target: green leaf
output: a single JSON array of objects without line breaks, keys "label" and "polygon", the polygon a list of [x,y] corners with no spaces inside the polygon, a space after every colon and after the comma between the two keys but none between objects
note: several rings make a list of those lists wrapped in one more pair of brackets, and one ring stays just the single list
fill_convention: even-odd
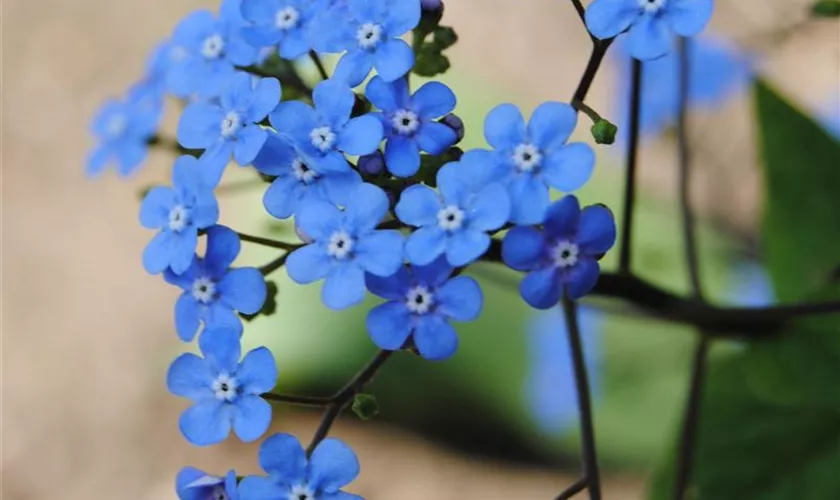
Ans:
[{"label": "green leaf", "polygon": [[813,4],[812,9],[812,14],[821,17],[836,17],[840,16],[840,0],[820,0]]},{"label": "green leaf", "polygon": [[261,310],[254,314],[248,315],[240,313],[240,315],[244,320],[249,322],[261,315],[264,316],[270,316],[276,313],[277,305],[276,297],[278,292],[278,287],[275,281],[267,281],[266,283],[267,291],[266,300]]}]

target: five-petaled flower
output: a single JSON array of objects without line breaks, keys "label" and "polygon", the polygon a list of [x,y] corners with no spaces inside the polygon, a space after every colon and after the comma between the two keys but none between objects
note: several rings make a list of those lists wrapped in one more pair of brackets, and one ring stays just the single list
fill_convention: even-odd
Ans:
[{"label": "five-petaled flower", "polygon": [[302,204],[315,200],[341,205],[346,204],[350,195],[362,182],[361,176],[354,170],[339,172],[320,172],[315,169],[316,160],[295,146],[292,142],[277,134],[271,133],[265,145],[254,162],[254,166],[262,173],[276,178],[266,192],[263,199],[264,205],[269,214],[283,220],[294,215]]},{"label": "five-petaled flower", "polygon": [[228,327],[206,329],[199,338],[199,346],[204,358],[191,353],[184,353],[173,362],[167,375],[167,387],[173,394],[193,400],[194,404],[180,416],[180,430],[188,441],[198,446],[206,446],[218,443],[226,439],[232,428],[236,435],[245,442],[254,441],[265,433],[271,421],[272,410],[270,405],[259,396],[274,389],[278,373],[271,351],[263,347],[250,351],[240,363],[240,336],[238,330]]},{"label": "five-petaled flower", "polygon": [[358,476],[360,467],[357,457],[351,448],[341,441],[333,438],[324,439],[314,448],[309,459],[297,438],[288,434],[277,434],[266,439],[260,447],[259,463],[268,476],[246,476],[240,484],[240,494],[243,499],[300,500],[364,500],[360,496],[348,493],[341,490]]},{"label": "five-petaled flower", "polygon": [[459,267],[471,263],[486,253],[492,241],[487,231],[499,230],[508,219],[511,209],[510,201],[504,186],[498,183],[482,184],[475,190],[467,176],[486,167],[489,154],[477,151],[465,154],[460,161],[445,165],[437,174],[437,192],[428,186],[416,185],[404,190],[395,210],[397,215],[402,222],[419,228],[409,236],[406,246],[407,259],[414,265],[426,265],[445,254],[450,264]]},{"label": "five-petaled flower", "polygon": [[449,320],[472,321],[479,315],[483,302],[483,297],[480,287],[474,279],[464,276],[450,278],[454,268],[442,257],[427,266],[402,267],[395,275],[385,278],[367,275],[367,287],[373,293],[389,301],[370,310],[367,319],[367,328],[374,343],[382,349],[397,350],[404,347],[410,336],[421,357],[428,360],[437,361],[448,359],[455,353],[459,343],[457,335]]},{"label": "five-petaled flower", "polygon": [[391,173],[399,177],[410,177],[416,174],[420,167],[420,152],[424,151],[432,155],[438,155],[457,142],[458,136],[452,128],[434,120],[450,113],[456,107],[456,96],[448,86],[438,82],[425,83],[412,97],[406,79],[399,79],[389,84],[380,77],[374,77],[366,88],[366,96],[382,112],[375,114],[383,123],[387,139],[385,151],[386,166]]},{"label": "five-petaled flower", "polygon": [[202,322],[206,329],[225,326],[241,331],[242,326],[236,311],[246,314],[255,314],[261,309],[266,299],[266,284],[260,271],[254,268],[229,268],[240,252],[240,241],[238,235],[227,227],[216,225],[207,230],[207,247],[204,258],[195,256],[189,268],[181,276],[167,270],[164,275],[166,281],[185,290],[175,304],[175,322],[177,333],[182,340],[187,342],[192,341]]},{"label": "five-petaled flower", "polygon": [[273,78],[263,78],[254,84],[251,76],[245,73],[238,73],[231,78],[222,92],[217,103],[210,101],[200,101],[192,103],[184,110],[178,126],[178,141],[185,147],[192,149],[205,149],[202,157],[208,169],[207,179],[215,185],[220,181],[225,167],[232,155],[236,162],[242,166],[250,165],[258,155],[268,136],[268,132],[259,125],[277,106],[281,97],[281,87],[279,81]]},{"label": "five-petaled flower", "polygon": [[415,60],[412,48],[400,38],[418,25],[421,17],[420,0],[348,0],[347,7],[337,6],[318,19],[317,29],[313,30],[313,44],[316,50],[325,53],[337,53],[346,52],[339,61],[333,77],[354,87],[362,83],[374,67],[380,77],[389,82],[399,79],[408,73],[414,65]]},{"label": "five-petaled flower", "polygon": [[251,24],[242,29],[242,37],[250,44],[256,47],[276,46],[281,57],[288,60],[294,60],[308,53],[312,47],[310,34],[313,21],[317,15],[328,9],[330,0],[242,0],[241,10],[244,19]]},{"label": "five-petaled flower", "polygon": [[287,261],[287,271],[292,280],[305,285],[325,278],[322,294],[323,303],[332,309],[343,309],[359,303],[365,298],[365,272],[383,277],[395,274],[403,263],[403,236],[397,231],[375,229],[388,211],[389,203],[387,195],[379,188],[370,184],[362,184],[354,191],[343,212],[333,204],[315,200],[305,203],[298,212],[296,220],[299,227],[313,242],[293,252]]},{"label": "five-petaled flower", "polygon": [[502,252],[503,261],[513,269],[529,272],[519,286],[522,296],[528,304],[539,309],[547,309],[556,305],[565,292],[570,299],[579,299],[591,290],[597,282],[600,270],[598,260],[615,244],[616,230],[613,214],[606,207],[595,205],[581,210],[577,198],[569,195],[551,205],[546,215],[542,231],[532,227],[520,226],[510,230],[503,241]]},{"label": "five-petaled flower", "polygon": [[296,147],[315,162],[312,167],[322,173],[333,172],[346,172],[351,169],[343,153],[354,156],[368,155],[378,148],[383,138],[383,128],[381,122],[370,114],[351,118],[356,96],[351,89],[342,82],[330,79],[320,83],[313,92],[314,108],[300,101],[288,101],[280,104],[270,117],[271,123],[280,134],[290,138]]},{"label": "five-petaled flower", "polygon": [[160,120],[160,110],[146,105],[131,94],[126,101],[109,100],[100,109],[91,126],[91,131],[100,141],[99,146],[93,150],[88,158],[86,171],[89,176],[97,176],[111,164],[115,164],[120,175],[127,176],[135,172],[148,155],[148,141],[154,135]]},{"label": "five-petaled flower", "polygon": [[225,477],[219,477],[210,475],[198,469],[191,467],[184,467],[177,476],[176,481],[176,490],[179,500],[238,500],[237,481],[235,472],[231,470]]},{"label": "five-petaled flower", "polygon": [[149,274],[158,274],[169,268],[176,274],[182,274],[187,270],[192,262],[198,239],[198,231],[216,224],[219,216],[219,208],[211,187],[204,182],[201,162],[190,156],[183,156],[176,160],[172,175],[172,187],[156,187],[150,190],[142,202],[140,213],[140,223],[148,229],[159,229],[158,233],[147,246],[143,255],[143,264]]},{"label": "five-petaled flower", "polygon": [[686,37],[695,36],[703,30],[711,17],[714,6],[714,0],[596,0],[586,8],[585,17],[587,27],[594,36],[601,39],[612,38],[628,30],[627,38],[629,53],[638,60],[649,60],[663,56],[671,50],[674,34]]}]

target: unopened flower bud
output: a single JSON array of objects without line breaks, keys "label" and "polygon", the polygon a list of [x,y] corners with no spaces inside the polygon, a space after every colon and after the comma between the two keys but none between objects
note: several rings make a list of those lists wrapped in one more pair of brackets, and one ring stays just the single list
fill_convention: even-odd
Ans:
[{"label": "unopened flower bud", "polygon": [[456,133],[457,139],[456,144],[462,141],[465,135],[465,127],[463,122],[461,118],[454,114],[450,114],[441,119],[441,123],[442,123],[452,129]]},{"label": "unopened flower bud", "polygon": [[385,169],[385,163],[383,154],[377,150],[374,153],[360,157],[358,164],[358,168],[363,175],[374,176],[378,175]]},{"label": "unopened flower bud", "polygon": [[617,126],[605,119],[600,119],[591,127],[591,132],[597,144],[601,144],[610,145],[614,143],[618,128]]}]

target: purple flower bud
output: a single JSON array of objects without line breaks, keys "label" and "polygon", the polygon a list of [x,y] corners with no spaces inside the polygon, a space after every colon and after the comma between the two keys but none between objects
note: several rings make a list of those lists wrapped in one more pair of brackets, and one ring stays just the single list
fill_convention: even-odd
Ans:
[{"label": "purple flower bud", "polygon": [[436,11],[442,9],[443,5],[442,0],[421,0],[421,6],[422,10],[427,11]]},{"label": "purple flower bud", "polygon": [[383,154],[378,150],[371,154],[363,156],[359,159],[358,166],[361,173],[365,175],[375,176],[381,173],[385,169],[385,164]]},{"label": "purple flower bud", "polygon": [[456,144],[462,141],[465,135],[465,127],[463,122],[461,118],[454,114],[449,114],[440,120],[440,122],[449,127],[455,132],[457,136],[457,140]]}]

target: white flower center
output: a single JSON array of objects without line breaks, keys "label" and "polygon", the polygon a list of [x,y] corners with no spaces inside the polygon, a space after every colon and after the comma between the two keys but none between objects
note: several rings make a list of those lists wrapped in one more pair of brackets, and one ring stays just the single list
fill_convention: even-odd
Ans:
[{"label": "white flower center", "polygon": [[562,240],[553,248],[553,255],[555,266],[564,269],[576,265],[578,261],[579,249],[577,245],[567,240]]},{"label": "white flower center", "polygon": [[664,7],[667,0],[638,0],[640,7],[644,10],[649,13],[654,13],[658,11]]},{"label": "white flower center", "polygon": [[214,299],[216,291],[216,286],[213,281],[206,277],[200,277],[193,282],[192,289],[192,295],[197,301],[205,304],[209,303]]},{"label": "white flower center", "polygon": [[222,137],[228,139],[235,136],[242,124],[240,115],[234,111],[230,111],[223,119],[220,126]]},{"label": "white flower center", "polygon": [[314,181],[317,177],[317,173],[306,165],[303,159],[297,158],[292,161],[291,167],[295,177],[302,183],[308,184]]},{"label": "white flower center", "polygon": [[121,136],[126,130],[128,125],[128,121],[126,117],[121,113],[111,116],[107,123],[105,128],[107,136],[114,138]]},{"label": "white flower center", "polygon": [[454,205],[449,205],[439,211],[437,217],[438,217],[439,227],[447,231],[454,231],[460,229],[463,224],[465,216],[464,212],[458,207]]},{"label": "white flower center", "polygon": [[434,303],[434,295],[426,287],[419,285],[411,289],[410,289],[406,296],[406,307],[413,313],[419,315],[424,315],[430,311]]},{"label": "white flower center", "polygon": [[514,163],[519,171],[524,172],[530,172],[539,167],[543,158],[539,150],[535,145],[528,143],[524,143],[517,145],[514,151],[513,158]]},{"label": "white flower center", "polygon": [[351,236],[344,230],[339,230],[332,234],[328,246],[328,254],[333,257],[339,260],[346,259],[351,252],[355,243]]},{"label": "white flower center", "polygon": [[282,30],[289,30],[296,27],[300,19],[300,14],[298,10],[291,6],[287,6],[277,12],[275,21],[276,23],[276,27]]},{"label": "white flower center", "polygon": [[207,59],[216,59],[221,56],[225,47],[225,42],[221,35],[217,34],[213,34],[204,40],[201,50],[201,54]]},{"label": "white flower center", "polygon": [[382,40],[382,26],[375,23],[369,22],[362,25],[357,32],[356,36],[359,47],[364,50],[371,50],[377,47]]},{"label": "white flower center", "polygon": [[292,487],[287,500],[315,500],[314,493],[308,486],[304,485],[296,485]]},{"label": "white flower center", "polygon": [[238,385],[238,381],[223,371],[213,382],[211,387],[214,392],[217,400],[231,402],[237,397]]},{"label": "white flower center", "polygon": [[322,152],[327,152],[334,148],[337,137],[330,127],[326,126],[313,129],[310,133],[311,144],[316,148]]},{"label": "white flower center", "polygon": [[211,500],[229,500],[227,494],[223,485],[218,485],[213,488],[211,496]]},{"label": "white flower center", "polygon": [[179,232],[187,226],[189,222],[189,211],[181,205],[176,205],[170,210],[169,217],[169,229],[174,232]]},{"label": "white flower center", "polygon": [[410,110],[404,109],[395,112],[392,121],[392,126],[399,134],[407,136],[414,134],[419,129],[420,123],[417,114]]}]

